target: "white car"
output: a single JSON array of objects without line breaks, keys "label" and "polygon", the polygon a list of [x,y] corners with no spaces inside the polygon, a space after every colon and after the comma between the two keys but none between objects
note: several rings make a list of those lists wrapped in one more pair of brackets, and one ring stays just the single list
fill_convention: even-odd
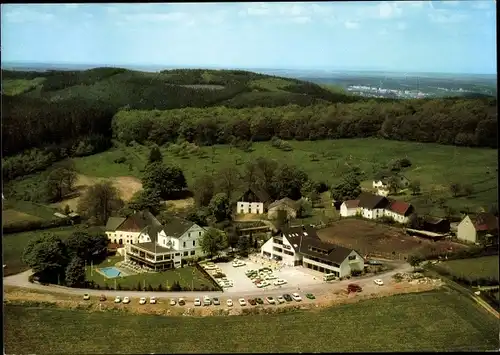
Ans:
[{"label": "white car", "polygon": [[229,298],[226,302],[226,303],[228,307],[232,307],[233,305],[233,301],[230,299]]},{"label": "white car", "polygon": [[114,302],[116,303],[120,303],[121,301],[121,297],[120,296],[116,296]]},{"label": "white car", "polygon": [[280,295],[277,299],[278,303],[281,304],[286,302],[284,298],[281,296]]},{"label": "white car", "polygon": [[240,298],[238,301],[241,307],[242,306],[246,306],[246,302],[244,298]]},{"label": "white car", "polygon": [[89,300],[90,299],[90,295],[86,293],[86,294],[83,295],[83,299],[85,300]]},{"label": "white car", "polygon": [[265,279],[266,280],[274,280],[278,278],[277,276],[273,275],[268,275],[270,276],[266,276]]},{"label": "white car", "polygon": [[130,303],[130,301],[129,297],[124,297],[122,303],[126,304]]},{"label": "white car", "polygon": [[154,297],[150,297],[150,299],[149,303],[152,304],[156,304],[156,298]]},{"label": "white car", "polygon": [[269,296],[267,298],[266,296],[266,301],[270,304],[276,304],[276,302],[274,298]]},{"label": "white car", "polygon": [[275,281],[274,284],[276,286],[278,286],[283,285],[287,283],[287,281],[283,279],[279,279]]},{"label": "white car", "polygon": [[376,285],[380,286],[384,285],[384,282],[380,279],[375,279],[374,282]]},{"label": "white car", "polygon": [[195,298],[194,302],[194,306],[201,306],[201,300],[199,298]]},{"label": "white car", "polygon": [[142,305],[146,304],[147,301],[145,297],[141,297],[139,301],[140,304]]},{"label": "white car", "polygon": [[247,265],[244,262],[240,261],[234,261],[232,264],[233,267],[239,267]]},{"label": "white car", "polygon": [[176,300],[175,299],[171,299],[170,302],[170,304],[171,306],[175,306],[176,304]]},{"label": "white car", "polygon": [[302,300],[301,296],[297,293],[292,293],[292,299],[298,302],[300,302]]},{"label": "white car", "polygon": [[204,306],[210,306],[212,303],[211,299],[209,298],[211,297],[205,296],[204,295],[203,302]]},{"label": "white car", "polygon": [[265,280],[263,281],[262,281],[259,283],[257,285],[258,288],[263,288],[271,285],[271,283]]}]

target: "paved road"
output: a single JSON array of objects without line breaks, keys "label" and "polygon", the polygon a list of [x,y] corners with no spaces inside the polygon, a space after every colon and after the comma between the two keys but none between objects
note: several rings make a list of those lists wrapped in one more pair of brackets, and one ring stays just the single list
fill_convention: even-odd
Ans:
[{"label": "paved road", "polygon": [[376,289],[373,285],[373,279],[378,278],[387,283],[395,273],[409,272],[413,269],[409,264],[400,262],[391,262],[390,263],[396,268],[388,272],[352,280],[336,281],[328,283],[309,285],[301,285],[300,290],[295,286],[289,286],[285,285],[281,288],[269,289],[258,289],[246,291],[236,292],[228,290],[224,292],[188,291],[173,292],[143,291],[132,291],[98,290],[71,288],[60,286],[50,285],[46,286],[29,282],[28,277],[32,274],[31,270],[19,274],[8,276],[3,279],[4,286],[15,286],[30,289],[65,294],[82,295],[85,293],[96,296],[103,294],[109,297],[119,296],[140,297],[149,297],[153,296],[159,298],[182,297],[188,300],[206,295],[212,297],[236,298],[243,297],[264,297],[268,295],[280,295],[286,293],[299,292],[302,294],[309,292],[317,294],[334,292],[346,288],[349,283],[356,283],[364,288],[368,287]]}]

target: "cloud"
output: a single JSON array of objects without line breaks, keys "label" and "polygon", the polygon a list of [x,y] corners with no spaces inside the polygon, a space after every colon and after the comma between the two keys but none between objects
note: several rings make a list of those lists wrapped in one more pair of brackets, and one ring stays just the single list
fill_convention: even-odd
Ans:
[{"label": "cloud", "polygon": [[345,21],[344,24],[345,28],[350,29],[358,29],[360,26],[358,22],[347,20],[349,21]]},{"label": "cloud", "polygon": [[491,4],[490,2],[482,1],[474,1],[471,6],[473,9],[480,10],[485,10],[490,9]]},{"label": "cloud", "polygon": [[402,22],[398,22],[400,23],[397,23],[397,29],[400,30],[405,30],[407,27],[406,23]]},{"label": "cloud", "polygon": [[271,10],[266,3],[254,3],[256,4],[251,4],[250,6],[243,10],[239,12],[240,17],[241,16],[266,16],[271,15]]},{"label": "cloud", "polygon": [[168,13],[146,13],[126,14],[122,16],[123,20],[130,22],[145,22],[143,23],[152,22],[178,22],[186,20],[189,18],[189,14],[181,12],[172,12]]},{"label": "cloud", "polygon": [[409,1],[403,1],[398,3],[399,5],[404,6],[408,5],[409,6],[416,8],[422,8],[425,2],[423,1],[413,1],[407,0]]},{"label": "cloud", "polygon": [[290,20],[290,21],[295,23],[302,24],[311,22],[311,18],[307,16],[299,16],[297,17],[292,17]]},{"label": "cloud", "polygon": [[11,10],[8,8],[3,10],[7,22],[18,23],[39,22],[49,22],[55,19],[55,17],[53,14],[21,8]]},{"label": "cloud", "polygon": [[399,17],[402,15],[402,10],[399,6],[398,3],[394,2],[389,3],[387,2],[382,2],[381,4],[377,5],[378,14],[379,18],[383,19],[387,19]]},{"label": "cloud", "polygon": [[83,4],[65,4],[64,6],[67,8],[71,9],[75,9],[81,6]]},{"label": "cloud", "polygon": [[449,6],[457,6],[459,3],[459,1],[456,1],[449,0],[445,1],[442,1],[441,4]]},{"label": "cloud", "polygon": [[463,22],[468,17],[466,14],[462,13],[450,12],[446,10],[440,9],[438,9],[428,14],[430,21],[435,23],[444,24],[454,24]]}]

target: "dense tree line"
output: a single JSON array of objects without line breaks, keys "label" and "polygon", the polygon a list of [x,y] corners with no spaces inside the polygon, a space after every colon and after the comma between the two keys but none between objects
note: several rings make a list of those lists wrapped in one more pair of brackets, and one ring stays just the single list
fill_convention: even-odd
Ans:
[{"label": "dense tree line", "polygon": [[307,140],[372,137],[376,136],[391,139],[465,146],[497,147],[497,123],[496,100],[492,99],[465,100],[461,99],[437,100],[418,100],[380,103],[374,100],[368,102],[301,107],[294,105],[277,108],[262,108],[231,109],[224,107],[217,107],[201,109],[191,108],[163,111],[121,111],[113,118],[113,135],[119,140],[126,143],[134,141],[141,143],[149,141],[159,144],[174,142],[180,138],[201,145],[224,144],[230,143],[235,137],[240,140],[265,141],[270,140],[275,136],[281,139]]}]

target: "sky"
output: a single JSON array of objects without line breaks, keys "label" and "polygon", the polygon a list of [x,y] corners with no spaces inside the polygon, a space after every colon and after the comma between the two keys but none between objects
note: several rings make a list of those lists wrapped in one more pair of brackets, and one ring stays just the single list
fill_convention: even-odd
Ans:
[{"label": "sky", "polygon": [[289,69],[374,70],[418,72],[465,73],[496,74],[496,9],[494,0],[478,1],[325,2],[240,3],[102,4],[1,4],[1,49],[3,62],[25,62],[118,65],[155,65],[195,67]]}]

